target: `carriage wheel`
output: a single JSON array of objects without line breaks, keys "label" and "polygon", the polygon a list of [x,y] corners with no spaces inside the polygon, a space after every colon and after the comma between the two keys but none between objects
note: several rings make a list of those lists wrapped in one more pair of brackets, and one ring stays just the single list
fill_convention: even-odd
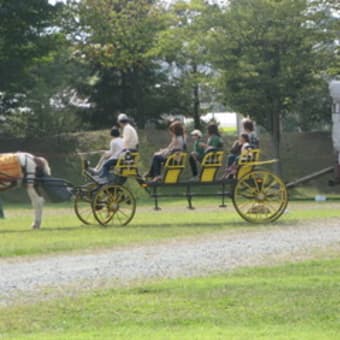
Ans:
[{"label": "carriage wheel", "polygon": [[109,223],[120,225],[127,225],[131,221],[135,214],[136,206],[136,202],[134,197],[132,193],[126,188],[120,185],[108,184],[101,187],[96,194],[92,202],[92,206],[93,214],[95,218],[100,224],[105,225]]},{"label": "carriage wheel", "polygon": [[90,225],[97,224],[95,217],[93,216],[92,203],[93,198],[96,192],[97,184],[93,183],[88,183],[79,188],[79,192],[77,192],[74,201],[74,209],[77,216],[82,223]]},{"label": "carriage wheel", "polygon": [[284,183],[279,177],[268,171],[260,170],[255,170],[240,178],[235,185],[232,198],[234,206],[239,215],[245,220],[252,223],[267,223],[275,221],[282,215],[286,208],[288,203],[288,194]]}]

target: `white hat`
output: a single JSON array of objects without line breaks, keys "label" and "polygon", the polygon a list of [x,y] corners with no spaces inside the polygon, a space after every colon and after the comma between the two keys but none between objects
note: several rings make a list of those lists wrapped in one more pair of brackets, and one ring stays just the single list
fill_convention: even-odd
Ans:
[{"label": "white hat", "polygon": [[123,121],[127,121],[128,120],[128,116],[124,113],[120,113],[118,116],[118,117],[117,121],[119,122]]},{"label": "white hat", "polygon": [[192,131],[191,134],[192,136],[195,135],[199,137],[202,137],[202,134],[200,130],[196,129]]}]

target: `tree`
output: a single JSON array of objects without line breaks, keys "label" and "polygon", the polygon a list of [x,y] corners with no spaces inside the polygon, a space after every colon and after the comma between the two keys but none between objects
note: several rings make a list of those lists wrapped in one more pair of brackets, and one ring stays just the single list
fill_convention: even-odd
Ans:
[{"label": "tree", "polygon": [[330,61],[328,69],[328,74],[333,77],[340,77],[340,45],[339,41],[340,23],[339,17],[340,15],[340,4],[338,0],[313,0],[310,5],[313,6],[316,13],[320,13],[321,20],[320,25],[323,29],[327,29],[331,38],[328,42],[328,45],[330,49],[334,50],[334,58]]},{"label": "tree", "polygon": [[155,85],[162,81],[162,65],[156,60],[149,53],[156,43],[155,38],[157,32],[165,26],[162,15],[162,9],[152,0],[129,1],[125,0],[85,0],[80,2],[75,18],[80,18],[74,27],[73,35],[78,54],[88,66],[92,74],[91,80],[83,93],[88,95],[94,105],[92,121],[96,126],[106,126],[111,123],[113,118],[112,113],[116,111],[126,111],[134,117],[139,125],[143,125],[148,114],[146,104],[158,93]]},{"label": "tree", "polygon": [[224,94],[225,101],[235,110],[252,117],[271,132],[273,137],[274,154],[279,159],[281,121],[287,113],[297,111],[299,100],[305,89],[312,86],[316,88],[325,81],[321,75],[331,60],[332,55],[325,43],[332,38],[326,30],[320,25],[321,21],[320,12],[316,13],[310,10],[309,2],[305,0],[232,0],[227,10],[218,18],[216,27],[210,34],[213,41],[212,48],[212,55],[213,63],[221,70],[221,88]]},{"label": "tree", "polygon": [[171,77],[181,79],[183,86],[182,90],[191,100],[190,106],[186,108],[183,113],[194,117],[195,128],[200,128],[201,100],[202,91],[207,91],[214,75],[214,72],[208,62],[207,55],[207,50],[205,42],[205,33],[213,24],[211,19],[214,15],[213,11],[217,7],[208,5],[206,1],[202,0],[193,0],[189,1],[179,1],[173,4],[169,10],[169,27],[159,33],[158,39],[158,43],[154,50],[155,55],[165,60],[168,64],[174,66],[171,68]]},{"label": "tree", "polygon": [[50,104],[52,97],[66,88],[66,77],[70,77],[66,70],[65,64],[68,48],[64,37],[57,25],[62,5],[51,6],[47,0],[37,0],[21,1],[17,0],[9,1],[0,0],[0,95],[0,112],[4,120],[2,127],[2,132],[22,136],[58,132],[66,129],[72,124],[65,124],[64,118],[69,117],[70,112],[63,114]]},{"label": "tree", "polygon": [[14,93],[21,92],[32,86],[30,75],[30,66],[49,53],[50,49],[53,48],[53,38],[48,29],[53,25],[53,19],[58,7],[49,5],[48,0],[31,0],[27,1],[15,0],[0,0],[0,91]]}]

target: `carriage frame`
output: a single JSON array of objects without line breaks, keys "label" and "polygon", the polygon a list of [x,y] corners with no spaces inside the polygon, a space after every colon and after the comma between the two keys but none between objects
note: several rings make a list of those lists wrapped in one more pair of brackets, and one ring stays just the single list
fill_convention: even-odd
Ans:
[{"label": "carriage frame", "polygon": [[[83,162],[83,174],[87,180],[87,183],[74,189],[74,207],[76,215],[84,224],[93,224],[98,223],[102,225],[112,224],[117,225],[126,225],[132,221],[136,211],[136,199],[133,193],[125,185],[125,181],[129,178],[133,178],[149,195],[154,201],[154,210],[160,210],[159,201],[163,197],[185,198],[189,209],[194,209],[193,199],[197,197],[217,197],[221,199],[220,207],[225,207],[225,199],[231,199],[237,213],[246,221],[252,223],[270,223],[278,219],[285,212],[288,202],[288,195],[285,183],[277,175],[264,168],[278,161],[276,159],[266,160],[260,160],[260,149],[246,150],[240,155],[237,165],[235,175],[231,178],[221,176],[221,172],[225,167],[224,163],[225,155],[222,150],[209,150],[204,156],[201,163],[201,169],[198,181],[182,180],[183,174],[188,165],[188,153],[180,151],[173,152],[165,162],[161,181],[157,182],[147,181],[139,174],[139,162],[140,156],[138,152],[126,152],[119,159],[113,171],[113,176],[104,184],[90,173],[88,160]],[[217,188],[217,191],[207,192],[201,188]]]}]

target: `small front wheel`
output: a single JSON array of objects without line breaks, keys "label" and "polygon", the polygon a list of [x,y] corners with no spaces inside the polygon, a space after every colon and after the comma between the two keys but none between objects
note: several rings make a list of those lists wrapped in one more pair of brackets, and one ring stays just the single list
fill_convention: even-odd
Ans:
[{"label": "small front wheel", "polygon": [[95,218],[100,224],[105,225],[109,223],[120,225],[127,225],[133,218],[135,213],[136,207],[136,202],[134,197],[132,193],[126,188],[122,186],[112,184],[108,184],[101,187],[96,194],[92,202],[92,206],[93,214]]},{"label": "small front wheel", "polygon": [[93,214],[92,207],[92,201],[95,195],[98,185],[94,183],[88,183],[80,187],[79,187],[75,195],[74,202],[74,210],[79,220],[83,223],[88,225],[92,225],[97,224],[97,222]]},{"label": "small front wheel", "polygon": [[288,203],[288,195],[286,187],[282,180],[277,176],[269,171],[261,170],[254,170],[240,178],[235,185],[232,198],[234,207],[240,216],[245,220],[252,223],[268,223],[277,220],[284,212]]}]

